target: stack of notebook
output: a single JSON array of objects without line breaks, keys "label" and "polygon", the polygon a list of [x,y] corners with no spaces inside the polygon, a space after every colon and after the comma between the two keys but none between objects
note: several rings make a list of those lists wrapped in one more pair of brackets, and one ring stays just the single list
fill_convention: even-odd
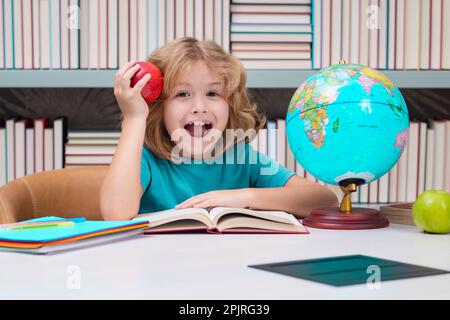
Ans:
[{"label": "stack of notebook", "polygon": [[25,221],[20,223],[8,225],[0,225],[0,250],[41,254],[57,251],[66,250],[111,242],[121,239],[137,235],[150,225],[148,222],[139,220],[131,221],[87,221],[83,218],[66,219],[52,216],[39,218]]}]

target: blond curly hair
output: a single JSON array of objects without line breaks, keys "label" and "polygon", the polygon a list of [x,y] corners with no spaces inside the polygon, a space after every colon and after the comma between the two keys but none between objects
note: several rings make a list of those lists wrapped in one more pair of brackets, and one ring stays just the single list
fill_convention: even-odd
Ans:
[{"label": "blond curly hair", "polygon": [[[252,103],[246,86],[246,75],[245,68],[239,60],[226,52],[219,45],[212,41],[200,41],[191,37],[183,37],[170,42],[156,50],[148,57],[147,61],[157,66],[164,76],[163,90],[159,98],[155,101],[149,104],[149,112],[146,122],[146,129],[144,141],[144,145],[156,156],[163,159],[170,159],[172,150],[175,144],[171,139],[164,124],[163,117],[163,108],[165,100],[169,97],[181,74],[186,71],[188,67],[198,61],[204,62],[213,73],[218,77],[222,84],[224,97],[229,106],[229,118],[225,129],[242,129],[246,131],[253,128],[256,132],[265,125],[265,117],[257,112],[256,105]],[[248,143],[249,137],[244,137]]]}]

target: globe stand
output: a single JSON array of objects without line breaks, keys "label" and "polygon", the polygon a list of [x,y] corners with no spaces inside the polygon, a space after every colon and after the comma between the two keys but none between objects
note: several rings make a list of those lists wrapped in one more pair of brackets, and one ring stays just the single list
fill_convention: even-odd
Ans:
[{"label": "globe stand", "polygon": [[335,207],[329,207],[316,209],[312,210],[309,216],[303,220],[303,224],[308,227],[326,229],[352,230],[361,229],[370,229],[383,228],[388,226],[389,222],[386,218],[382,217],[378,210],[369,208],[352,208],[350,195],[357,190],[357,183],[351,182],[344,186],[340,183],[340,189],[344,192],[344,196],[342,200],[339,208]]}]

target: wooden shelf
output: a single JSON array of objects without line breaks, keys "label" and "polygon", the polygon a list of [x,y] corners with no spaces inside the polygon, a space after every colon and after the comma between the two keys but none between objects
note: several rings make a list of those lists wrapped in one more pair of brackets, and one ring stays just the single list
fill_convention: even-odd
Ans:
[{"label": "wooden shelf", "polygon": [[[112,88],[116,70],[0,70],[0,88]],[[296,88],[308,77],[316,72],[316,70],[247,70],[248,81],[246,85],[250,88]],[[390,78],[397,87],[402,88],[450,88],[450,71],[411,71],[382,71],[386,76]]]}]

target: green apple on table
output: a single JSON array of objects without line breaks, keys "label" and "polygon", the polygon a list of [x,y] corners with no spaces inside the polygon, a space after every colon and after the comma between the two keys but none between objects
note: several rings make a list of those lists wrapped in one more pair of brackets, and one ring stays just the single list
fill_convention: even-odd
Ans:
[{"label": "green apple on table", "polygon": [[450,193],[442,190],[426,190],[419,195],[413,205],[412,214],[414,222],[421,229],[428,233],[435,233],[444,234],[450,232]]}]

